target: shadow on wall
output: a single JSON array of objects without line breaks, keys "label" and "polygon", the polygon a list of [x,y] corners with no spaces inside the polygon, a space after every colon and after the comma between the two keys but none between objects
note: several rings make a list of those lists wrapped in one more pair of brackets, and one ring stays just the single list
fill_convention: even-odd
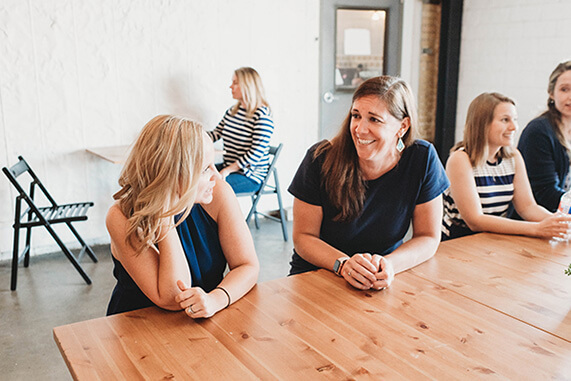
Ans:
[{"label": "shadow on wall", "polygon": [[197,121],[203,121],[207,119],[207,114],[203,111],[208,109],[204,103],[207,96],[200,97],[198,91],[192,92],[188,89],[200,89],[202,84],[192,84],[188,83],[180,77],[171,77],[169,80],[165,81],[164,86],[166,97],[169,103],[169,108],[173,114],[189,117]]}]

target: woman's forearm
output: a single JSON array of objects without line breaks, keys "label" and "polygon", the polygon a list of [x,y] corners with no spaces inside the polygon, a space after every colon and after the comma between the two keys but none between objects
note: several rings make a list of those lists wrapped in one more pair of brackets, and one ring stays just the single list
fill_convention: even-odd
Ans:
[{"label": "woman's forearm", "polygon": [[404,243],[392,253],[384,257],[392,263],[395,273],[399,273],[403,271],[407,270],[420,264],[431,258],[435,253],[440,243],[440,239],[432,236],[420,236],[412,238],[408,241]]},{"label": "woman's forearm", "polygon": [[[223,287],[229,295],[221,295],[224,296],[222,308],[226,307],[228,300],[228,296],[230,304],[233,303],[241,298],[250,291],[257,281],[259,273],[259,265],[255,264],[243,264],[229,271],[219,285],[219,287]],[[211,293],[215,291],[214,289]]]},{"label": "woman's forearm", "polygon": [[538,223],[536,222],[513,220],[508,218],[490,215],[482,214],[471,221],[465,220],[470,229],[475,232],[487,232],[503,234],[534,236],[538,236]]},{"label": "woman's forearm", "polygon": [[180,310],[179,304],[175,302],[174,298],[180,291],[176,283],[179,280],[183,281],[189,288],[192,282],[189,267],[178,236],[176,229],[172,229],[167,234],[165,238],[158,243],[157,246],[159,252],[158,259],[157,300],[154,301],[159,307],[171,310]]},{"label": "woman's forearm", "polygon": [[517,212],[524,220],[538,222],[552,215],[548,210],[541,206],[536,204],[534,204],[521,211],[517,210]]},{"label": "woman's forearm", "polygon": [[296,252],[305,260],[314,265],[328,270],[332,270],[336,259],[348,255],[336,249],[319,238],[309,234],[294,234],[293,239]]}]

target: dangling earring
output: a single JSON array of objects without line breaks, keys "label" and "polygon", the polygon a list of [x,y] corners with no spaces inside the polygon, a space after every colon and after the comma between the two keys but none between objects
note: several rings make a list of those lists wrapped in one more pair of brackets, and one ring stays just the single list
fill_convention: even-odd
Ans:
[{"label": "dangling earring", "polygon": [[401,137],[399,137],[396,148],[399,153],[403,151],[405,149],[405,145]]}]

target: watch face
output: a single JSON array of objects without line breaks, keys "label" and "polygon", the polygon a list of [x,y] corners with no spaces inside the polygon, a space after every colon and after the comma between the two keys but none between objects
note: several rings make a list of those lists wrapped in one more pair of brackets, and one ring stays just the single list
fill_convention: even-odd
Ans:
[{"label": "watch face", "polygon": [[338,273],[341,263],[339,260],[336,260],[334,264],[333,271],[336,273]]}]

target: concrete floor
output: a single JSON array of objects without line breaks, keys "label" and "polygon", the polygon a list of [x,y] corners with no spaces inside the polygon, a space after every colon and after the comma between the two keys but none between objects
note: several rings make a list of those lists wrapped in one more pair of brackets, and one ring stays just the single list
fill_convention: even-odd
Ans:
[{"label": "concrete floor", "polygon": [[[10,262],[0,262],[0,346],[2,350],[0,358],[0,380],[72,380],[53,338],[52,329],[57,326],[104,316],[111,291],[115,283],[112,273],[112,262],[108,245],[93,247],[100,262],[93,264],[87,256],[82,259],[82,266],[94,282],[91,286],[86,285],[81,277],[61,252],[31,258],[29,268],[19,265],[17,291],[10,291]],[[292,252],[291,231],[291,221],[288,225],[290,240],[284,243],[280,224],[261,218],[259,231],[250,225],[261,267],[259,282],[286,276]]]}]

